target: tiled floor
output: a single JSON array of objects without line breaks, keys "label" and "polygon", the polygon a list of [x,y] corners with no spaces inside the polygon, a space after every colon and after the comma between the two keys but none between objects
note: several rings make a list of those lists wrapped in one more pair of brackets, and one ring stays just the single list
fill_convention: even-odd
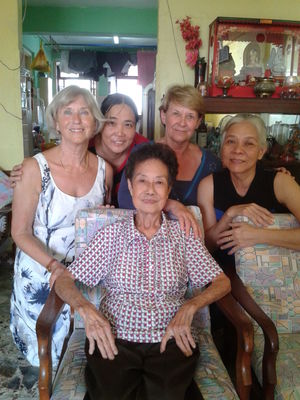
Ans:
[{"label": "tiled floor", "polygon": [[9,318],[10,300],[13,272],[13,260],[10,253],[11,247],[9,241],[0,247],[0,400],[35,400],[39,399],[37,386],[38,372],[38,368],[31,366],[23,357],[14,344],[12,338],[9,328]]}]

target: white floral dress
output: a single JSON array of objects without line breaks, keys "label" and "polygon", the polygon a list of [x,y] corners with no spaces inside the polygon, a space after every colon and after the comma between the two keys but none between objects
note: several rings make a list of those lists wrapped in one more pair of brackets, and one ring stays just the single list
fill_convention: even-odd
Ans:
[{"label": "white floral dress", "polygon": [[[68,265],[74,260],[74,251],[75,217],[78,210],[103,204],[105,196],[105,161],[98,156],[98,172],[93,187],[84,197],[74,197],[64,193],[56,186],[45,158],[41,152],[34,156],[39,165],[42,179],[42,189],[36,211],[33,227],[33,233],[44,246],[49,255]],[[35,366],[39,365],[37,340],[35,328],[37,319],[50,291],[49,284],[50,275],[45,268],[17,247],[14,268],[14,277],[13,290],[11,298],[11,317],[10,328],[16,345],[31,364]],[[64,339],[69,329],[69,307],[66,306],[55,326],[52,344],[52,354],[53,366],[57,365]]]}]

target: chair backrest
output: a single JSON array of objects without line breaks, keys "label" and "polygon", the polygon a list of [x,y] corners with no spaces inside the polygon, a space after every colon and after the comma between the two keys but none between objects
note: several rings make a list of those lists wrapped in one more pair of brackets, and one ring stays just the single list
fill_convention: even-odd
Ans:
[{"label": "chair backrest", "polygon": [[[276,326],[278,333],[300,333],[300,252],[280,247],[276,247],[263,244],[259,244],[252,247],[243,248],[235,254],[236,270],[250,294],[265,312],[273,321]],[[295,217],[291,214],[274,214],[274,224],[269,227],[271,229],[288,229],[300,226]],[[247,217],[239,216],[234,221],[243,221],[251,223]]]},{"label": "chair backrest", "polygon": [[[91,209],[83,209],[78,212],[75,221],[75,256],[78,256],[85,248],[98,230],[108,225],[124,219],[133,212],[132,210],[99,208],[93,208]],[[98,307],[100,303],[102,295],[101,287],[100,285],[94,288],[90,288],[79,283],[78,286],[86,298]],[[208,307],[205,307],[195,315],[193,324],[199,328],[210,330],[210,317]],[[202,217],[199,207],[191,206],[189,208],[197,220],[203,232]],[[77,312],[74,313],[74,329],[84,328],[83,321]]]}]

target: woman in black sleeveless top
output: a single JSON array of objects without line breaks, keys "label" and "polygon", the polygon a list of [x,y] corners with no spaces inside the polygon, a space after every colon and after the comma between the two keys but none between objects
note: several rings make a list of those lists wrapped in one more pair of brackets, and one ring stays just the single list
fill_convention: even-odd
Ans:
[{"label": "woman in black sleeveless top", "polygon": [[[232,255],[240,248],[262,243],[300,250],[300,228],[282,230],[264,229],[273,222],[272,213],[291,212],[300,222],[300,187],[291,176],[280,172],[264,170],[259,164],[266,150],[266,128],[260,117],[248,114],[241,114],[232,118],[223,129],[221,148],[221,158],[224,169],[208,176],[201,181],[198,191],[198,203],[201,208],[205,230],[206,246],[213,252],[219,249],[224,250],[227,254]],[[232,223],[232,219],[239,214],[249,217],[254,224],[253,226],[243,223]]]}]

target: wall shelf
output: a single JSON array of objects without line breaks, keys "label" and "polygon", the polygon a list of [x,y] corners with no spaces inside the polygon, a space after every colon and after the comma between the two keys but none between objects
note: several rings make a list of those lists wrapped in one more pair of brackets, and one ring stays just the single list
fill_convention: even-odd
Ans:
[{"label": "wall shelf", "polygon": [[262,113],[285,114],[300,114],[300,99],[290,99],[268,98],[267,99],[255,98],[225,97],[227,98],[219,97],[204,97],[205,111],[208,114],[212,114],[217,113],[224,114],[231,113],[229,114],[240,113]]}]

